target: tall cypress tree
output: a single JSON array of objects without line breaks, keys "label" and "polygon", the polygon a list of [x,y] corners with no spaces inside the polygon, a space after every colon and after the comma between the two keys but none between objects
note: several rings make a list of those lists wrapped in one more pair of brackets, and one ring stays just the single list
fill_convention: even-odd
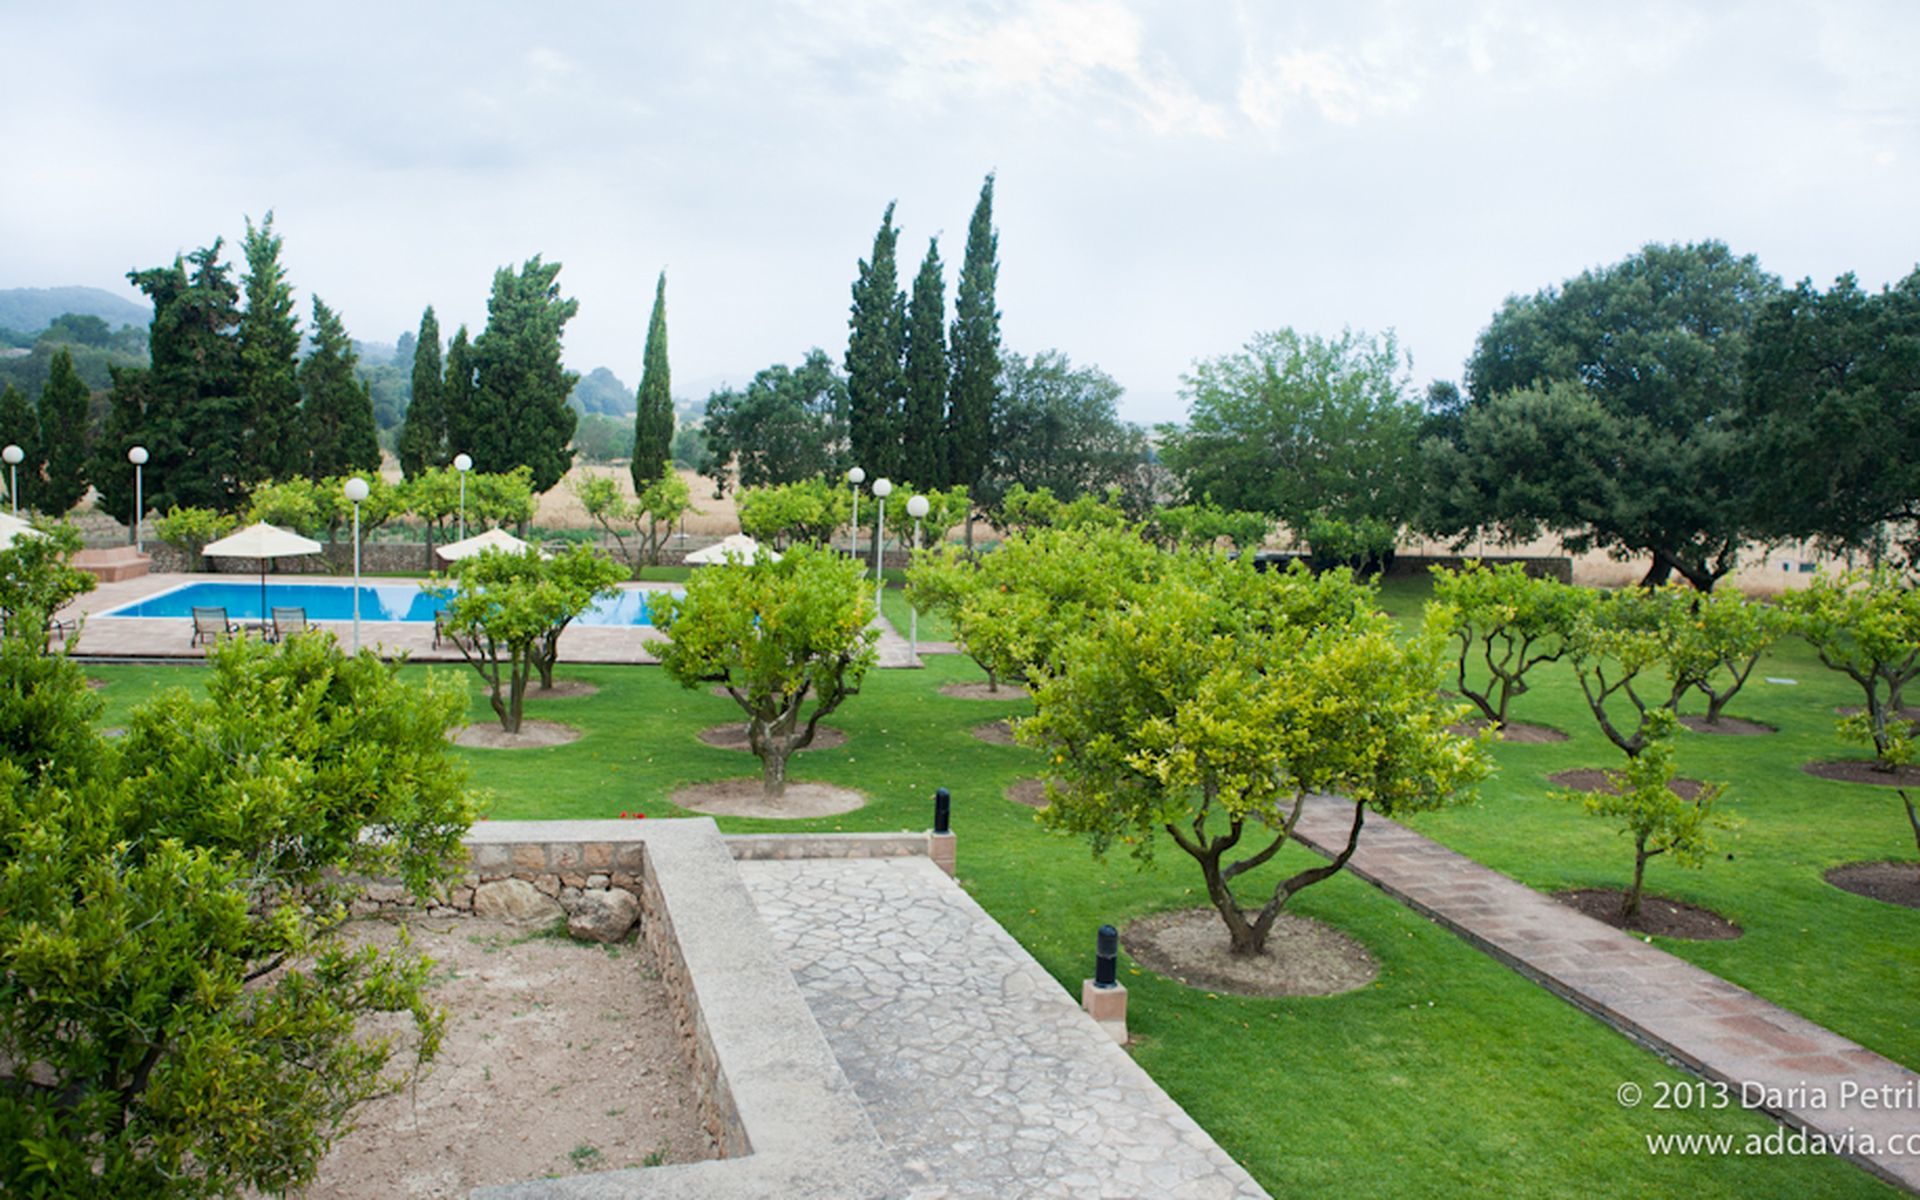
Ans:
[{"label": "tall cypress tree", "polygon": [[[997,273],[997,234],[992,226],[993,174],[987,176],[971,220],[956,298],[956,314],[950,344],[952,369],[947,417],[948,484],[967,486],[975,496],[991,455],[993,413],[996,405],[1000,347],[999,314],[994,302]],[[968,516],[968,540],[971,545],[972,517]]]},{"label": "tall cypress tree", "polygon": [[449,461],[447,417],[443,391],[441,349],[437,316],[429,305],[423,313],[415,345],[411,369],[411,396],[397,444],[398,456],[405,475],[411,479],[429,468],[443,466]]},{"label": "tall cypress tree", "polygon": [[371,394],[366,384],[355,378],[357,355],[340,316],[316,295],[313,300],[314,347],[300,368],[299,380],[303,394],[309,459],[306,472],[315,479],[346,474],[356,470],[375,471],[381,466]]},{"label": "tall cypress tree", "polygon": [[928,250],[914,282],[909,312],[905,360],[905,389],[900,470],[904,481],[923,489],[947,487],[946,468],[942,451],[948,381],[943,268],[935,239],[930,239]]},{"label": "tall cypress tree", "polygon": [[300,387],[297,374],[300,339],[292,292],[279,259],[283,239],[273,232],[273,215],[270,210],[257,229],[249,218],[243,246],[248,268],[244,279],[246,306],[238,325],[240,366],[245,394],[251,401],[244,473],[246,483],[298,474],[303,465],[304,445]]},{"label": "tall cypress tree", "polygon": [[63,516],[87,493],[88,420],[91,392],[76,371],[70,352],[64,347],[52,358],[48,380],[41,394],[38,407],[39,458],[29,457],[26,465],[43,464],[43,470],[34,470],[31,485],[23,480],[23,497],[37,510],[51,516]]},{"label": "tall cypress tree", "polygon": [[565,323],[578,312],[578,300],[561,297],[556,280],[562,264],[545,262],[536,254],[517,272],[507,267],[496,272],[488,307],[488,324],[475,342],[476,389],[472,405],[471,455],[489,471],[504,471],[522,463],[532,469],[534,491],[543,493],[556,485],[572,464],[571,442],[578,416],[567,401],[579,376],[563,368],[560,343]]},{"label": "tall cypress tree", "polygon": [[901,410],[905,390],[902,368],[906,331],[906,298],[897,285],[896,252],[898,233],[892,222],[895,204],[889,202],[875,238],[871,259],[860,261],[852,293],[849,342],[846,361],[848,375],[849,433],[853,462],[864,469],[870,479],[900,474]]},{"label": "tall cypress tree", "polygon": [[[441,395],[447,439],[447,463],[462,453],[472,454],[474,417],[473,407],[476,388],[474,358],[467,328],[462,323],[449,345],[445,362]],[[482,464],[479,469],[492,471],[506,468]]]},{"label": "tall cypress tree", "polygon": [[9,494],[9,510],[14,507],[31,508],[34,481],[42,461],[39,425],[34,407],[23,393],[10,381],[0,393],[0,445],[16,445],[23,451],[24,459],[17,467],[9,469],[0,463],[1,480],[10,488],[18,481],[19,495]]},{"label": "tall cypress tree", "polygon": [[637,391],[636,436],[630,471],[637,496],[659,477],[664,463],[670,460],[674,426],[674,410],[671,396],[665,306],[665,279],[663,270],[658,277],[645,347],[643,370]]}]

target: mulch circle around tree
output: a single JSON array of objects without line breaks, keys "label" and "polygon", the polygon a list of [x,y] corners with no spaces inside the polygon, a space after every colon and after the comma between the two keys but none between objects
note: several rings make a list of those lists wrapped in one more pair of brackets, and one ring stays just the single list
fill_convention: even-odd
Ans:
[{"label": "mulch circle around tree", "polygon": [[1047,798],[1045,781],[1035,778],[1016,780],[1006,788],[1004,794],[1007,800],[1035,809],[1044,809],[1049,807]]},{"label": "mulch circle around tree", "polygon": [[1811,762],[1801,765],[1804,772],[1826,780],[1894,787],[1920,786],[1920,765],[1909,764],[1892,771],[1881,771],[1874,760],[1832,760]]},{"label": "mulch circle around tree", "polygon": [[940,694],[953,698],[972,700],[1015,701],[1026,699],[1029,693],[1022,685],[1001,682],[997,690],[992,690],[987,682],[953,683],[942,686],[939,690]]},{"label": "mulch circle around tree", "polygon": [[[1895,715],[1902,719],[1920,724],[1920,707],[1902,706]],[[1864,706],[1837,706],[1834,711],[1839,716],[1851,716],[1856,715],[1864,711]]]},{"label": "mulch circle around tree", "polygon": [[1827,883],[1853,894],[1914,909],[1920,909],[1920,862],[1904,861],[1882,861],[1845,864],[1826,871],[1823,877]]},{"label": "mulch circle around tree", "polygon": [[[1614,788],[1603,770],[1596,768],[1580,768],[1560,772],[1549,776],[1547,781],[1558,786],[1581,792],[1615,792]],[[1685,800],[1693,800],[1700,795],[1705,785],[1702,781],[1688,778],[1675,778],[1669,785],[1674,794]]]},{"label": "mulch circle around tree", "polygon": [[797,819],[841,814],[861,807],[868,801],[864,794],[852,789],[817,783],[789,783],[778,798],[765,796],[760,776],[695,785],[678,790],[668,797],[670,803],[681,808],[710,815],[786,819]]},{"label": "mulch circle around tree", "polygon": [[1656,896],[1643,894],[1638,915],[1632,925],[1624,925],[1619,918],[1625,892],[1615,889],[1578,889],[1553,893],[1554,899],[1605,924],[1637,933],[1689,940],[1731,940],[1741,937],[1744,931],[1740,926],[1704,908]]},{"label": "mulch circle around tree", "polygon": [[[1500,740],[1505,743],[1516,744],[1554,744],[1569,740],[1567,733],[1547,726],[1509,720],[1500,730]],[[1483,718],[1472,718],[1467,721],[1447,727],[1450,732],[1463,737],[1475,736],[1489,723]]]},{"label": "mulch circle around tree", "polygon": [[[716,748],[746,752],[751,752],[748,726],[743,723],[714,726],[700,731],[697,736],[703,743]],[[824,725],[816,727],[812,742],[800,752],[822,749],[838,748],[846,743],[847,735],[839,729]]]},{"label": "mulch circle around tree", "polygon": [[1009,746],[1017,744],[1014,737],[1012,727],[1008,720],[1002,719],[974,726],[970,731],[971,735],[978,740],[995,745]]},{"label": "mulch circle around tree", "polygon": [[1271,996],[1327,996],[1361,989],[1377,977],[1379,965],[1364,945],[1346,933],[1308,917],[1282,912],[1273,926],[1264,954],[1242,958],[1230,954],[1228,932],[1219,914],[1211,906],[1156,914],[1129,923],[1121,932],[1121,945],[1141,966],[1191,987],[1240,995]]},{"label": "mulch circle around tree", "polygon": [[494,749],[520,749],[553,747],[573,742],[582,735],[576,728],[557,722],[522,718],[519,733],[509,733],[493,722],[470,724],[451,735],[451,740],[464,747]]},{"label": "mulch circle around tree", "polygon": [[1721,716],[1717,722],[1710,722],[1702,715],[1683,715],[1679,719],[1681,725],[1693,732],[1711,735],[1740,736],[1755,736],[1777,733],[1776,727],[1763,723],[1725,715]]},{"label": "mulch circle around tree", "polygon": [[565,699],[590,697],[597,694],[600,689],[596,684],[581,680],[560,679],[556,680],[552,688],[542,689],[536,685],[530,686],[525,697],[530,700]]}]

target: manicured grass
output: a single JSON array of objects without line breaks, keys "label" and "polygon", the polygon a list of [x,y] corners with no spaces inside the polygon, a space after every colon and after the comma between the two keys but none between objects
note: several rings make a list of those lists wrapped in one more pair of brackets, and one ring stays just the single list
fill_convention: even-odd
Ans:
[{"label": "manicured grass", "polygon": [[[1614,1089],[1686,1076],[1355,879],[1339,877],[1298,897],[1293,906],[1360,937],[1382,962],[1379,980],[1355,994],[1319,999],[1245,999],[1193,990],[1123,962],[1137,1059],[1274,1195],[1455,1196],[1467,1191],[1516,1196],[1865,1196],[1891,1193],[1852,1166],[1825,1158],[1654,1158],[1644,1147],[1649,1132],[1765,1132],[1772,1124],[1743,1112],[1665,1113],[1619,1107]],[[1039,829],[1031,811],[1001,798],[1006,785],[1039,771],[1035,752],[976,741],[972,726],[1027,710],[1026,701],[967,702],[939,695],[941,683],[982,678],[971,662],[940,656],[925,671],[877,671],[830,721],[850,735],[844,747],[798,755],[792,777],[860,788],[871,801],[857,812],[809,821],[722,820],[726,829],[921,830],[929,825],[933,787],[952,788],[962,884],[1072,992],[1090,971],[1095,927],[1203,902],[1191,862],[1169,845],[1146,871],[1123,856],[1095,862],[1080,842]],[[1770,791],[1756,784],[1734,855],[1698,874],[1656,870],[1655,887],[1696,883],[1751,930],[1742,942],[1679,951],[1909,1063],[1912,1031],[1899,1029],[1914,989],[1915,915],[1821,888],[1817,863],[1898,853],[1895,801],[1879,796],[1849,819],[1832,820],[1830,788],[1797,773]],[[683,783],[755,774],[753,758],[700,744],[699,729],[741,718],[731,700],[678,687],[658,668],[563,667],[559,675],[599,685],[594,697],[530,701],[529,716],[572,723],[584,736],[568,746],[526,751],[456,750],[491,794],[489,818],[676,816],[665,797]],[[1532,882],[1618,882],[1625,843],[1572,804],[1541,799],[1540,771],[1609,761],[1568,702],[1569,682],[1545,683],[1521,700],[1526,715],[1577,734],[1565,747],[1499,747],[1500,774],[1476,806],[1422,821],[1421,829]],[[1801,737],[1821,746],[1824,707],[1845,699],[1790,663],[1802,683],[1735,706],[1747,716],[1810,727]],[[98,667],[110,705],[198,673],[186,669]],[[1699,737],[1684,743],[1683,767],[1711,778],[1752,759],[1755,738],[1695,750]],[[1246,878],[1249,899],[1308,856],[1301,851]],[[475,720],[493,719],[470,669],[432,666],[469,680]],[[1386,597],[1396,610],[1411,598],[1396,587]]]}]

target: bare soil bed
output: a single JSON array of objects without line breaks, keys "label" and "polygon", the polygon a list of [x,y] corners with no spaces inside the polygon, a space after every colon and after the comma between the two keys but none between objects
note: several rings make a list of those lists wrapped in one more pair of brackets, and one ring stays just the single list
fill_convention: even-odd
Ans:
[{"label": "bare soil bed", "polygon": [[1281,912],[1274,925],[1264,954],[1240,958],[1230,954],[1228,933],[1219,913],[1207,907],[1154,914],[1130,923],[1122,932],[1121,944],[1142,966],[1190,986],[1241,995],[1274,996],[1332,995],[1363,988],[1378,975],[1378,963],[1365,946],[1344,932],[1307,917]]},{"label": "bare soil bed", "polygon": [[1802,769],[1807,773],[1827,780],[1892,787],[1907,787],[1920,786],[1920,765],[1909,764],[1892,771],[1881,771],[1873,760],[1835,760],[1804,763]]},{"label": "bare soil bed", "polygon": [[[1568,741],[1568,735],[1560,730],[1547,726],[1509,720],[1500,730],[1500,741],[1513,744],[1552,744]],[[1449,727],[1449,731],[1459,736],[1468,737],[1475,736],[1488,725],[1484,718],[1473,718],[1465,722]]]},{"label": "bare soil bed", "polygon": [[[1606,776],[1606,772],[1598,768],[1580,768],[1560,772],[1549,776],[1548,781],[1558,786],[1581,792],[1612,792],[1616,790]],[[1688,778],[1675,778],[1669,785],[1670,791],[1685,800],[1692,800],[1698,797],[1705,786],[1702,781]]]},{"label": "bare soil bed", "polygon": [[[715,1156],[701,1124],[665,986],[642,942],[600,946],[478,918],[414,919],[408,925],[415,947],[436,960],[429,996],[448,1013],[441,1053],[411,1088],[369,1103],[356,1113],[357,1127],[335,1144],[307,1197],[346,1200],[386,1200],[391,1197],[463,1197],[476,1187],[625,1167],[695,1161]],[[398,940],[398,924],[370,918],[348,926],[354,940],[390,948]]]},{"label": "bare soil bed", "polygon": [[954,683],[942,686],[939,690],[940,694],[953,698],[972,700],[1016,701],[1028,698],[1028,692],[1022,685],[1001,682],[997,690],[991,689],[988,683],[982,682]]},{"label": "bare soil bed", "polygon": [[1920,910],[1920,863],[1908,861],[1884,861],[1847,864],[1827,870],[1823,877],[1830,884],[1852,894]]},{"label": "bare soil bed", "polygon": [[590,697],[599,693],[598,685],[582,680],[558,679],[550,689],[541,689],[536,685],[529,687],[525,697],[530,700],[565,699]]},{"label": "bare soil bed", "polygon": [[1704,716],[1692,715],[1683,715],[1679,719],[1682,726],[1691,731],[1704,734],[1734,736],[1755,736],[1776,733],[1776,728],[1770,725],[1741,718],[1723,715],[1717,722],[1709,722]]},{"label": "bare soil bed", "polygon": [[995,745],[1008,746],[1017,744],[1014,737],[1012,727],[1009,721],[1002,719],[974,726],[970,731],[971,735],[980,741]]},{"label": "bare soil bed", "polygon": [[815,783],[788,783],[781,798],[769,798],[763,794],[761,779],[757,776],[691,786],[674,792],[668,802],[682,808],[711,815],[791,819],[833,815],[854,810],[865,805],[866,797],[856,790]]},{"label": "bare soil bed", "polygon": [[[716,726],[702,730],[697,736],[704,744],[722,749],[750,752],[749,727],[742,723]],[[812,742],[798,752],[823,749],[832,749],[845,745],[848,736],[840,729],[823,725],[816,728]]]},{"label": "bare soil bed", "polygon": [[464,727],[451,736],[457,745],[473,748],[504,749],[542,748],[566,744],[579,739],[579,731],[570,726],[557,722],[524,718],[518,733],[508,733],[495,722],[475,723]]},{"label": "bare soil bed", "polygon": [[1006,788],[1004,794],[1007,800],[1036,809],[1044,809],[1048,807],[1045,781],[1037,778],[1028,778],[1015,781]]},{"label": "bare soil bed", "polygon": [[1623,924],[1618,918],[1625,893],[1615,889],[1578,889],[1554,893],[1555,899],[1603,923],[1634,932],[1689,940],[1732,940],[1744,935],[1740,926],[1709,910],[1679,901],[1643,894],[1639,913],[1632,924]]}]

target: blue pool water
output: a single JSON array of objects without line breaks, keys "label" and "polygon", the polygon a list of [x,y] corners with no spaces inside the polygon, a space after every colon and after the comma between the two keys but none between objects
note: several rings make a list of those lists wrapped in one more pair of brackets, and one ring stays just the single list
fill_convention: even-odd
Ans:
[{"label": "blue pool water", "polygon": [[[194,607],[223,607],[233,621],[265,620],[269,614],[262,611],[260,584],[256,582],[194,582],[97,615],[106,617],[189,618]],[[412,584],[361,585],[360,589],[360,619],[366,621],[431,622],[444,603]],[[351,585],[268,582],[265,591],[266,607],[303,607],[309,621],[351,621],[354,589]],[[574,623],[591,626],[642,626],[651,624],[646,591],[624,589],[615,596],[603,599]]]}]

